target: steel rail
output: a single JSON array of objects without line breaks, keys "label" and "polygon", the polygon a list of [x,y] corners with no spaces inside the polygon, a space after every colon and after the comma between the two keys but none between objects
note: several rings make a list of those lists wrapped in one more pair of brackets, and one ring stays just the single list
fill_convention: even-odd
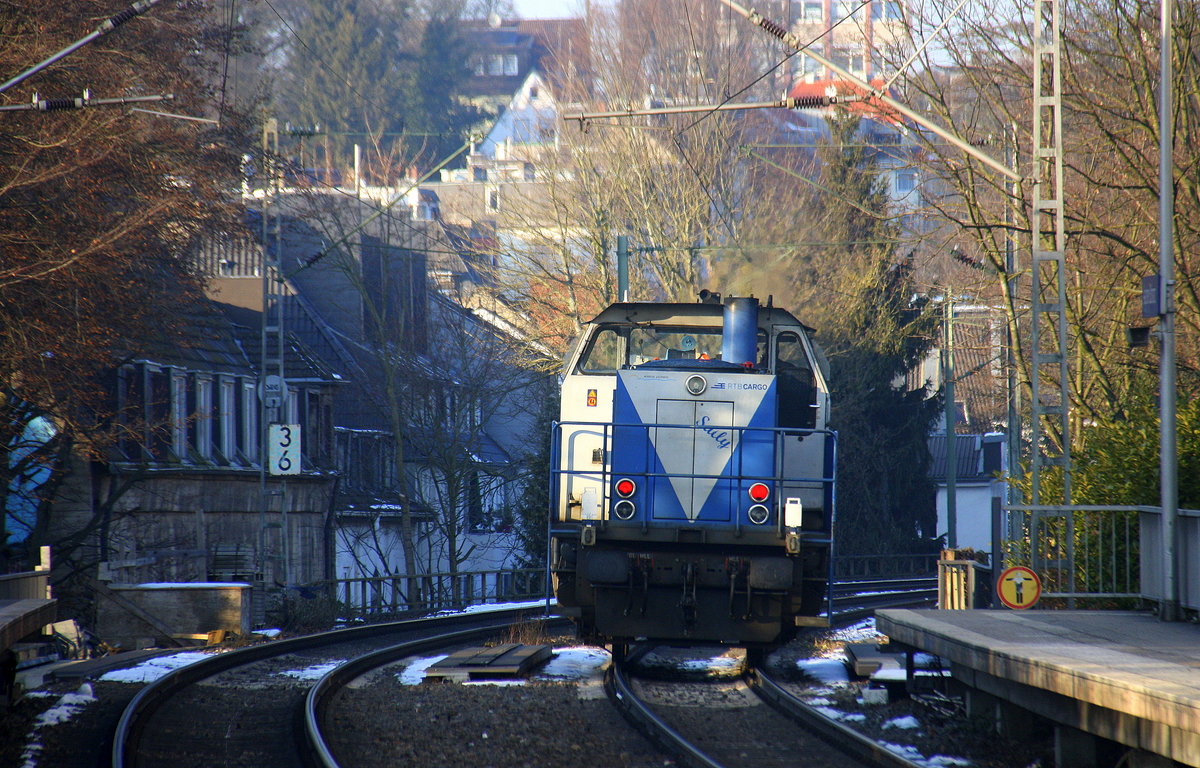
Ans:
[{"label": "steel rail", "polygon": [[[449,646],[472,642],[494,636],[501,626],[475,628],[409,641],[375,651],[349,660],[331,670],[321,677],[309,691],[305,699],[303,718],[308,750],[304,753],[313,763],[321,768],[341,768],[341,764],[336,760],[322,732],[321,723],[334,695],[351,681],[367,672],[408,656],[444,649]],[[552,623],[567,623],[566,618],[555,618]]]},{"label": "steel rail", "polygon": [[816,734],[828,743],[858,760],[884,768],[922,768],[922,764],[915,763],[889,750],[865,735],[843,724],[822,715],[812,707],[788,693],[783,687],[759,667],[747,671],[746,678],[751,690],[775,710]]},{"label": "steel rail", "polygon": [[218,654],[190,665],[173,670],[139,691],[122,713],[114,734],[111,761],[112,768],[130,768],[133,764],[133,750],[150,716],[179,691],[199,681],[236,667],[293,652],[346,642],[358,641],[402,631],[411,631],[426,626],[450,626],[462,624],[475,624],[491,619],[501,625],[531,610],[527,607],[438,617],[426,617],[350,628],[263,643]]},{"label": "steel rail", "polygon": [[668,752],[679,755],[690,764],[711,768],[726,768],[723,764],[701,751],[648,707],[635,693],[629,683],[622,666],[614,661],[606,676],[606,690],[613,705],[653,743]]}]

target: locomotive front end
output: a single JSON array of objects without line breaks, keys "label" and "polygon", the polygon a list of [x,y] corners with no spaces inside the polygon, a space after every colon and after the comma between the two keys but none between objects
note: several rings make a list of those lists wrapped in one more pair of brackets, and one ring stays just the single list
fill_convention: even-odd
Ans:
[{"label": "locomotive front end", "polygon": [[[560,608],[576,617],[582,636],[620,644],[642,638],[765,646],[788,640],[798,625],[823,623],[828,607],[828,576],[833,504],[833,434],[824,428],[825,380],[802,326],[787,313],[740,297],[719,305],[616,305],[591,323],[564,379],[563,421],[556,425],[552,569]],[[592,419],[577,419],[580,401]]]}]

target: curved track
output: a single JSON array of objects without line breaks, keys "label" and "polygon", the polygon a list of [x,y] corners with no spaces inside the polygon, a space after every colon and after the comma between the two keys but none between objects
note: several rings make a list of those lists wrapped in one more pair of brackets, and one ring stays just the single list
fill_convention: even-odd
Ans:
[{"label": "curved track", "polygon": [[531,612],[525,609],[386,623],[277,641],[226,652],[176,670],[143,689],[123,712],[114,739],[112,759],[113,768],[126,768],[167,765],[177,768],[200,766],[294,767],[305,763],[303,740],[299,738],[297,713],[317,675],[311,673],[401,642],[411,642],[454,631],[463,637],[496,633]]},{"label": "curved track", "polygon": [[[431,653],[458,645],[480,641],[495,635],[499,627],[469,629],[420,639],[391,646],[351,659],[328,672],[309,690],[304,702],[303,717],[307,752],[312,764],[325,768],[338,768],[343,764],[338,762],[326,734],[329,727],[329,710],[338,693],[353,681],[371,671],[391,664],[408,656]],[[567,619],[559,619],[561,625],[566,626]]]},{"label": "curved track", "polygon": [[[653,742],[688,765],[712,768],[787,766],[861,766],[873,768],[919,768],[916,764],[888,751],[857,731],[823,716],[798,698],[758,666],[744,668],[741,678],[719,682],[643,683],[630,678],[627,670],[641,654],[633,653],[624,665],[614,664],[606,681],[611,701],[629,721]],[[834,586],[833,624],[843,626],[873,615],[877,608],[918,606],[936,603],[937,591],[936,578],[847,581]]]},{"label": "curved track", "polygon": [[[368,671],[407,656],[483,640],[536,610],[522,609],[381,624],[273,642],[219,654],[173,672],[140,691],[123,713],[113,742],[112,765],[116,768],[169,765],[173,768],[220,766],[287,767],[306,764],[332,767],[339,764],[323,730],[331,726],[325,710],[340,689]],[[798,702],[779,692],[765,694],[770,708],[751,693],[773,689],[768,677],[751,673],[735,692],[726,691],[720,717],[736,709],[759,723],[758,732],[766,732],[768,720],[776,733],[787,733],[778,710],[800,712],[789,715],[819,726],[827,721]],[[934,591],[922,582],[907,581],[891,583],[861,582],[836,589],[834,620],[840,625],[871,614],[876,606],[927,602]],[[828,748],[793,744],[788,749],[755,743],[715,748],[722,755],[754,754],[756,766],[794,764],[797,749],[816,754]],[[675,735],[654,737],[671,752],[689,754],[688,761],[700,765],[721,765],[689,751]],[[625,698],[635,710],[639,697],[625,684],[614,680],[615,699]],[[705,707],[691,702],[686,707],[667,707],[685,718]],[[644,713],[633,715],[647,732],[649,716]],[[851,737],[842,732],[826,736],[842,743]],[[711,735],[714,729],[699,727],[701,735]],[[838,755],[836,764],[846,764],[846,755]]]},{"label": "curved track", "polygon": [[742,676],[722,681],[690,682],[665,682],[634,679],[623,666],[613,665],[607,681],[612,702],[643,734],[665,751],[678,756],[684,764],[704,768],[764,768],[803,765],[807,768],[919,768],[854,730],[820,715],[759,668],[746,669]]}]

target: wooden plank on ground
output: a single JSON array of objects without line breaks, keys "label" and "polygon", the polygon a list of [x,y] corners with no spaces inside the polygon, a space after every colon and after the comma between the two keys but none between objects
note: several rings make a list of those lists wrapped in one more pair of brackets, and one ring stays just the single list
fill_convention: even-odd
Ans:
[{"label": "wooden plank on ground", "polygon": [[552,650],[549,645],[501,644],[489,647],[476,647],[460,650],[431,666],[426,672],[426,678],[460,682],[483,679],[507,679],[524,677],[534,668],[549,659]]},{"label": "wooden plank on ground", "polygon": [[853,643],[845,645],[845,651],[856,676],[861,677],[868,677],[883,669],[904,669],[904,659],[903,654],[881,651],[877,643]]}]

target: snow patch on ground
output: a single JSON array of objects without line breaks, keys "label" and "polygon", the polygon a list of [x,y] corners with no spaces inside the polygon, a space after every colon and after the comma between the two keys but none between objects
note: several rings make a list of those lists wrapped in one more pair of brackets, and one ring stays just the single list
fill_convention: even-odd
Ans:
[{"label": "snow patch on ground", "polygon": [[874,617],[869,617],[847,627],[832,632],[829,639],[835,642],[844,643],[859,643],[879,640],[884,637],[876,629]]},{"label": "snow patch on ground", "polygon": [[[567,681],[583,681],[597,676],[610,661],[608,652],[600,648],[584,646],[554,648],[552,658],[531,678],[535,680],[560,682]],[[418,685],[422,683],[429,668],[447,657],[445,654],[436,656],[416,658],[396,675],[404,685]],[[524,684],[525,680],[481,680],[463,683],[475,685],[515,685]]]},{"label": "snow patch on ground", "polygon": [[[517,602],[477,604],[462,609],[441,611],[434,615],[441,616],[482,613],[519,609],[534,609],[545,610],[548,604],[547,600]],[[553,601],[548,605],[554,605]]]},{"label": "snow patch on ground", "polygon": [[554,654],[551,660],[541,669],[536,678],[542,680],[583,680],[595,676],[611,661],[607,651],[593,647],[568,647],[554,649]]},{"label": "snow patch on ground", "polygon": [[845,655],[839,651],[837,655],[828,658],[812,659],[797,659],[797,667],[809,677],[825,685],[849,683],[849,675]]},{"label": "snow patch on ground", "polygon": [[716,656],[706,660],[691,660],[683,662],[680,666],[684,669],[689,670],[701,670],[724,671],[740,668],[741,660],[728,656]]},{"label": "snow patch on ground", "polygon": [[438,656],[420,658],[414,661],[403,670],[396,675],[404,685],[419,685],[424,679],[427,669],[442,660],[448,657],[448,655],[436,655]]},{"label": "snow patch on ground", "polygon": [[317,680],[346,661],[340,659],[310,665],[304,668],[280,671],[278,675],[290,677],[301,680]]},{"label": "snow patch on ground", "polygon": [[884,722],[881,726],[885,729],[891,728],[906,729],[915,729],[919,727],[920,723],[913,715],[894,718]]},{"label": "snow patch on ground", "polygon": [[862,722],[866,720],[866,715],[861,713],[850,713],[830,707],[820,706],[814,708],[823,715],[833,720],[844,722]]},{"label": "snow patch on ground", "polygon": [[[27,743],[21,755],[21,768],[36,768],[38,758],[43,748],[38,732],[43,727],[56,725],[69,721],[89,704],[97,700],[89,683],[84,683],[74,692],[63,694],[54,705],[39,715],[26,739]],[[52,695],[44,692],[31,692],[43,696]]]},{"label": "snow patch on ground", "polygon": [[157,680],[174,670],[195,663],[211,656],[214,652],[190,651],[148,659],[134,666],[122,669],[111,670],[100,676],[99,681],[129,683],[149,683]]},{"label": "snow patch on ground", "polygon": [[945,768],[949,766],[967,766],[971,765],[970,761],[962,758],[940,755],[925,758],[920,751],[911,746],[893,744],[886,742],[879,742],[882,747],[916,764],[930,768]]}]

